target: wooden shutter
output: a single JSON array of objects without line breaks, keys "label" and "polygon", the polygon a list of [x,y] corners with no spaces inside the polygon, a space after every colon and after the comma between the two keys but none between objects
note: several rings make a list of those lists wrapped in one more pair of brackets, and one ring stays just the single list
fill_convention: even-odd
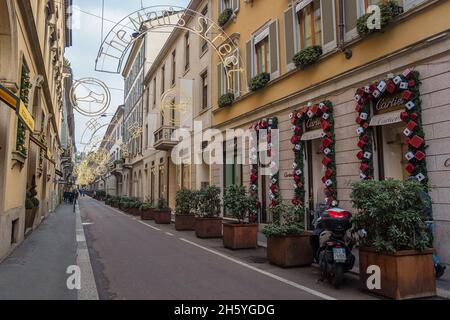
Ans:
[{"label": "wooden shutter", "polygon": [[[234,80],[234,91],[235,97],[239,97],[240,95],[240,86],[241,72],[233,72]],[[238,63],[239,64],[235,67],[238,69],[241,67],[241,63],[239,57],[240,57],[239,50],[236,50],[235,56],[236,56]]]},{"label": "wooden shutter", "polygon": [[223,85],[223,66],[222,62],[217,65],[217,72],[218,90],[218,98],[219,98],[224,94]]},{"label": "wooden shutter", "polygon": [[240,5],[240,0],[233,0],[233,8],[235,12],[239,11]]},{"label": "wooden shutter", "polygon": [[295,69],[295,65],[293,62],[293,58],[296,53],[295,43],[294,18],[294,11],[293,6],[284,12],[284,31],[285,49],[286,67],[287,71]]},{"label": "wooden shutter", "polygon": [[323,49],[324,53],[328,52],[336,47],[336,28],[335,5],[335,0],[321,0],[322,22]]},{"label": "wooden shutter", "polygon": [[280,75],[279,60],[279,39],[278,20],[273,21],[269,26],[269,32],[270,54],[270,67],[271,79],[273,79],[279,76]]},{"label": "wooden shutter", "polygon": [[247,82],[247,88],[249,85],[250,81],[253,76],[253,57],[254,53],[253,46],[253,39],[252,39],[246,42],[246,66],[245,66]]},{"label": "wooden shutter", "polygon": [[353,0],[344,0],[344,5],[345,27],[345,40],[348,41],[357,36],[356,27],[357,20],[358,16],[358,8],[357,1]]}]

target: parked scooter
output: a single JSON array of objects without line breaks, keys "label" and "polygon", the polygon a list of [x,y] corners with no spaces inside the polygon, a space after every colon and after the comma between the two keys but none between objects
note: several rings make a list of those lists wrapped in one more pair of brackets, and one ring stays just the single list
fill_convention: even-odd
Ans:
[{"label": "parked scooter", "polygon": [[353,247],[351,237],[347,236],[347,231],[351,229],[351,213],[342,209],[336,208],[331,208],[319,214],[315,222],[315,229],[311,238],[311,243],[315,257],[316,262],[320,265],[321,277],[320,281],[329,280],[338,289],[343,282],[344,274],[354,267],[355,257],[351,252]]}]

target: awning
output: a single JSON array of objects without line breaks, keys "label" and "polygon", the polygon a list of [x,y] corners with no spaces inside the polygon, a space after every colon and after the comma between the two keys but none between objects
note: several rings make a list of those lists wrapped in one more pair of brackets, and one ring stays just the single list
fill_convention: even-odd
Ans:
[{"label": "awning", "polygon": [[308,141],[317,139],[322,138],[323,132],[324,131],[320,129],[318,130],[307,132],[304,134],[302,136],[301,140],[304,141]]},{"label": "awning", "polygon": [[304,1],[300,1],[296,6],[296,12],[298,12],[304,8],[312,2],[314,0],[302,0]]},{"label": "awning", "polygon": [[396,111],[378,115],[373,116],[370,123],[370,126],[379,126],[393,124],[397,123],[402,121],[401,116],[402,110],[398,111]]}]

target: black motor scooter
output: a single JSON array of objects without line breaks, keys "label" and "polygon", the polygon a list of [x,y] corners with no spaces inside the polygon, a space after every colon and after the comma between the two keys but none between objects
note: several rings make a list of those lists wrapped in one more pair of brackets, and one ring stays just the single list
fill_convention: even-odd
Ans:
[{"label": "black motor scooter", "polygon": [[344,274],[354,267],[355,257],[351,252],[353,247],[352,241],[346,237],[347,232],[351,227],[351,213],[341,209],[333,208],[322,212],[315,222],[315,229],[311,238],[311,243],[315,257],[316,262],[320,265],[321,277],[320,281],[329,280],[338,289],[343,282]]}]

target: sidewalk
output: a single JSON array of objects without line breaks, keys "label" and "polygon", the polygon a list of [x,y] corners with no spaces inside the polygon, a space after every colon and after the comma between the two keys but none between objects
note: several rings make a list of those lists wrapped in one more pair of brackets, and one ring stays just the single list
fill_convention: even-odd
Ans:
[{"label": "sidewalk", "polygon": [[62,205],[37,228],[0,266],[0,300],[32,300],[36,299],[43,300],[77,300],[77,292],[68,290],[66,283],[68,276],[65,272],[69,266],[77,264],[76,216],[71,205]]},{"label": "sidewalk", "polygon": [[[436,281],[437,291],[438,297],[446,299],[450,299],[450,268],[448,265],[446,272],[442,278]],[[349,271],[354,274],[359,275],[359,251],[356,247],[352,252],[356,258],[354,270]],[[267,239],[263,233],[259,232],[258,237],[258,244],[263,247],[267,248]]]}]

